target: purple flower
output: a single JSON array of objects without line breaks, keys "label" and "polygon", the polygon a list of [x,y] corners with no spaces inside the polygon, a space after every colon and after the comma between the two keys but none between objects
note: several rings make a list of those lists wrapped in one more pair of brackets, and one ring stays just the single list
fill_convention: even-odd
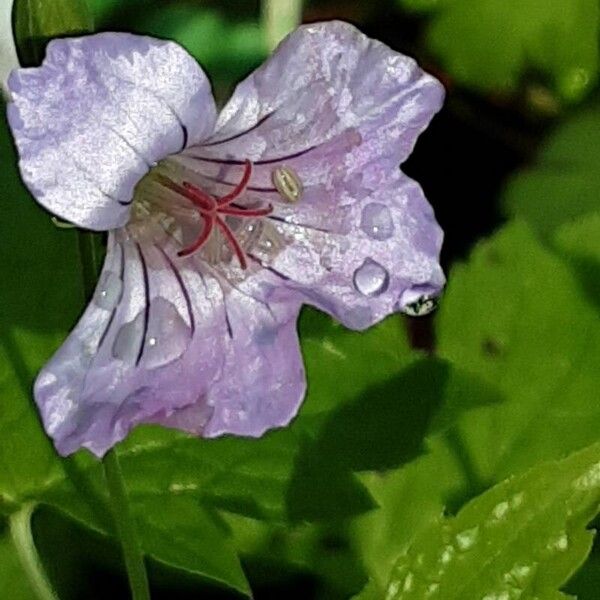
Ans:
[{"label": "purple flower", "polygon": [[175,43],[120,33],[109,33],[50,42],[42,67],[14,71],[9,82],[13,100],[7,111],[18,149],[23,179],[38,202],[56,215],[84,228],[109,232],[107,257],[94,297],[75,329],[36,379],[35,395],[46,429],[63,456],[84,447],[101,456],[137,423],[159,423],[209,437],[229,434],[259,436],[270,428],[287,424],[299,408],[306,386],[295,323],[302,304],[316,305],[352,329],[363,330],[396,310],[414,314],[426,311],[443,286],[444,277],[438,262],[442,233],[418,184],[397,169],[443,101],[443,86],[419,69],[414,61],[365,36],[347,23],[333,22],[303,26],[287,38],[265,64],[241,83],[218,116],[207,77],[194,60]]}]

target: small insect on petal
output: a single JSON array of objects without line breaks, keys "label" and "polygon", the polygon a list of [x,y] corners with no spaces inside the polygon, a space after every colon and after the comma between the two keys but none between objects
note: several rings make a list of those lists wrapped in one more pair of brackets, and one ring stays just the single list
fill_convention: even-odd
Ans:
[{"label": "small insect on petal", "polygon": [[273,170],[272,175],[272,180],[273,184],[281,196],[287,201],[292,203],[296,202],[301,198],[303,191],[302,183],[297,174],[289,167],[285,166],[281,166]]}]

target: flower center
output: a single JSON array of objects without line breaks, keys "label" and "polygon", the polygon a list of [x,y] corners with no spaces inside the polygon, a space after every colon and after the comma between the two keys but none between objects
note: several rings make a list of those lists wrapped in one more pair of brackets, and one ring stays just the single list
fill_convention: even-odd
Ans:
[{"label": "flower center", "polygon": [[[244,160],[242,176],[230,192],[221,196],[211,194],[187,180],[185,170],[182,177],[176,176],[168,164],[161,163],[151,170],[138,185],[132,220],[136,237],[143,236],[150,221],[150,228],[158,221],[163,230],[172,234],[173,219],[177,222],[189,222],[193,216],[190,212],[195,213],[195,222],[200,221],[200,228],[194,240],[187,245],[179,244],[184,247],[177,252],[178,256],[185,257],[192,255],[205,246],[218,230],[243,270],[248,266],[247,254],[227,219],[254,219],[270,215],[273,211],[273,207],[270,203],[265,206],[245,206],[236,201],[246,192],[253,170],[253,164],[248,160]],[[252,230],[254,226],[248,225],[248,231]]]},{"label": "flower center", "polygon": [[254,209],[238,205],[234,202],[246,189],[252,173],[252,163],[246,159],[244,166],[244,170],[241,180],[230,193],[220,197],[212,196],[189,182],[185,181],[180,185],[161,175],[156,176],[161,185],[181,195],[191,201],[196,208],[203,222],[202,229],[194,242],[178,252],[178,256],[189,256],[201,248],[208,240],[216,226],[221,232],[237,258],[242,269],[247,269],[247,260],[243,249],[225,219],[226,215],[242,218],[253,218],[266,216],[272,213],[273,208],[270,204],[266,207]]}]

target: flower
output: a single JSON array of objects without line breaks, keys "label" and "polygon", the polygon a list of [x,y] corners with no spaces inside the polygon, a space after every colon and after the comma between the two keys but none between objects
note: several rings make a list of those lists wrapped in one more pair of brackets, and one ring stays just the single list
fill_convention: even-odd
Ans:
[{"label": "flower", "polygon": [[63,456],[84,446],[100,457],[137,423],[159,423],[209,437],[227,434],[257,436],[294,418],[307,386],[295,324],[302,304],[317,306],[351,329],[363,330],[398,309],[414,314],[428,310],[445,283],[438,261],[442,233],[419,186],[398,169],[443,101],[443,89],[437,80],[421,71],[413,61],[340,21],[302,26],[283,41],[272,57],[238,86],[218,116],[206,75],[192,58],[175,43],[122,33],[107,33],[50,42],[42,67],[13,71],[9,83],[13,101],[8,107],[9,122],[18,147],[22,177],[37,201],[54,214],[84,228],[109,232],[107,256],[94,297],[70,336],[37,377],[34,393],[46,430]]}]

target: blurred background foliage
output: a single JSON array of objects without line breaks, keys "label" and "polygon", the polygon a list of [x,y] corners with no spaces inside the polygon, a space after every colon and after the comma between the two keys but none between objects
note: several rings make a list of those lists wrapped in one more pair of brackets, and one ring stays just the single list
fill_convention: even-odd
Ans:
[{"label": "blurred background foliage", "polygon": [[[445,107],[419,141],[404,170],[422,184],[446,233],[443,261],[450,279],[439,313],[417,320],[393,317],[364,334],[351,333],[312,309],[303,312],[300,329],[310,385],[308,398],[293,425],[257,440],[225,439],[206,441],[155,428],[139,428],[119,449],[156,598],[239,598],[329,598],[448,598],[500,600],[515,598],[599,598],[600,549],[588,529],[600,502],[600,376],[600,97],[598,89],[599,0],[310,0],[304,3],[303,21],[343,19],[416,59],[444,82],[449,93]],[[76,233],[56,228],[20,184],[12,143],[3,120],[0,135],[2,185],[0,323],[0,597],[18,600],[36,598],[35,582],[28,578],[22,531],[30,525],[44,568],[61,599],[128,597],[99,464],[85,453],[59,461],[42,431],[30,395],[32,378],[73,325],[84,303]],[[35,65],[41,41],[59,34],[96,30],[124,30],[173,39],[185,46],[207,70],[219,101],[268,54],[258,0],[88,0],[93,25],[82,1],[59,4],[39,22],[22,16],[41,0],[17,3],[15,26],[22,62]]]}]

